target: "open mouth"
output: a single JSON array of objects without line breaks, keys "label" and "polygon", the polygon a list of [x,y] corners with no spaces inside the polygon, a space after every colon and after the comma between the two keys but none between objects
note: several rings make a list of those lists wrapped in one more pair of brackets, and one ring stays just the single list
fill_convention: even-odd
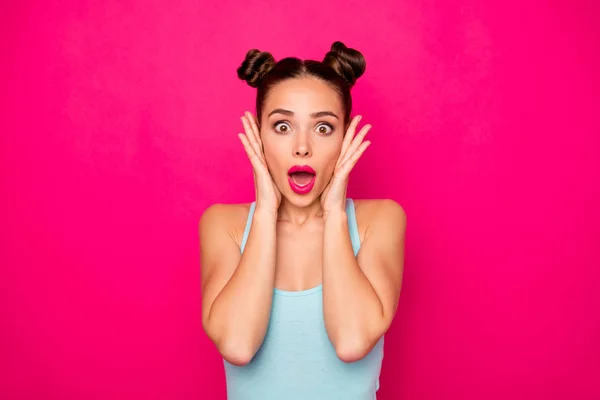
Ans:
[{"label": "open mouth", "polygon": [[288,179],[290,186],[295,193],[301,194],[305,194],[311,191],[314,185],[316,176],[316,172],[309,166],[294,166],[289,170],[288,175]]},{"label": "open mouth", "polygon": [[315,175],[308,172],[294,172],[289,175],[290,177],[294,182],[295,183],[300,186],[305,186],[307,185],[314,179]]}]

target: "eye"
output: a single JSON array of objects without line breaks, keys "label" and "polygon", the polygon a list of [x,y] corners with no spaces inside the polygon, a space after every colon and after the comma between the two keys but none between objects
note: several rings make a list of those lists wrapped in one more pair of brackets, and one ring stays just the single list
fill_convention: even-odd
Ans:
[{"label": "eye", "polygon": [[291,129],[291,128],[287,122],[281,121],[277,121],[273,126],[274,130],[279,133],[288,133]]},{"label": "eye", "polygon": [[327,123],[323,123],[319,125],[317,129],[318,133],[325,135],[330,135],[333,131],[333,126]]}]

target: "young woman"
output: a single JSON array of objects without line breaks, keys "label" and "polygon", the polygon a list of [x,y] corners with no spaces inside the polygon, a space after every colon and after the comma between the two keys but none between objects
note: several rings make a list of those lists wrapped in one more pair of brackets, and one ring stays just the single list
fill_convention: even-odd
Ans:
[{"label": "young woman", "polygon": [[204,330],[224,358],[228,398],[232,400],[309,399],[371,400],[376,398],[383,355],[383,337],[394,317],[401,289],[406,218],[402,207],[392,200],[353,200],[345,197],[349,173],[371,142],[363,140],[372,126],[366,125],[357,132],[360,116],[350,119],[352,103],[350,89],[365,70],[365,61],[361,53],[336,41],[322,62],[288,57],[276,62],[270,53],[250,50],[238,71],[238,76],[257,89],[256,118],[248,112],[241,119],[246,134],[238,134],[252,165],[257,199],[250,204],[215,204],[205,211],[200,222],[202,297],[202,319]]}]

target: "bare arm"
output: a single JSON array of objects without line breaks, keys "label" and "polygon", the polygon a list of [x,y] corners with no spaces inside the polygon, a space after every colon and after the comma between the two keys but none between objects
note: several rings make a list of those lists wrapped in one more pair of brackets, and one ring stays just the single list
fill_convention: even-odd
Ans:
[{"label": "bare arm", "polygon": [[240,254],[240,249],[232,234],[229,205],[214,205],[205,211],[201,219],[199,228],[201,257],[202,303],[202,321],[204,330],[216,346],[225,360],[235,365],[245,365],[251,360],[262,343],[269,321],[274,284],[276,247],[276,214],[257,209],[254,214],[249,236],[243,254]]},{"label": "bare arm", "polygon": [[346,362],[354,362],[364,357],[389,328],[396,310],[401,287],[404,253],[404,242],[406,219],[403,209],[395,202],[386,200],[376,206],[358,256],[354,255],[348,228],[347,215],[343,212],[338,212],[328,215],[325,221],[323,269],[323,298],[326,329],[340,359]]}]

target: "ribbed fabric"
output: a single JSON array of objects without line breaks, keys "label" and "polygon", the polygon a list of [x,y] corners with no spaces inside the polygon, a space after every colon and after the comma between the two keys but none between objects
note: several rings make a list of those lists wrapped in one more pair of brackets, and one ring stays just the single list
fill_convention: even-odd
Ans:
[{"label": "ribbed fabric", "polygon": [[[288,291],[274,289],[270,321],[262,346],[249,364],[240,368],[224,361],[226,376],[228,400],[374,400],[379,386],[379,377],[383,356],[383,336],[367,356],[355,363],[344,363],[338,358],[325,330],[323,310],[322,285],[302,291]],[[353,200],[347,199],[346,206],[350,234],[355,255],[359,253],[360,243]],[[256,203],[252,202],[242,243],[243,252],[249,232]]]}]

